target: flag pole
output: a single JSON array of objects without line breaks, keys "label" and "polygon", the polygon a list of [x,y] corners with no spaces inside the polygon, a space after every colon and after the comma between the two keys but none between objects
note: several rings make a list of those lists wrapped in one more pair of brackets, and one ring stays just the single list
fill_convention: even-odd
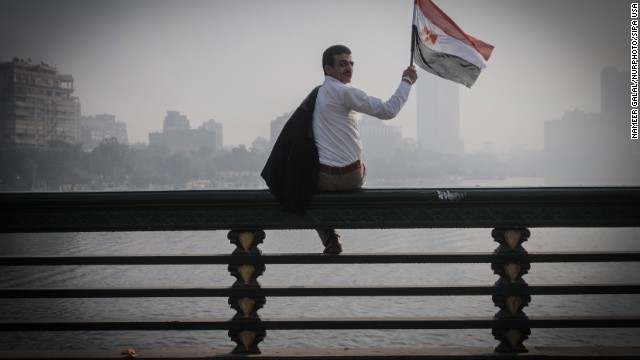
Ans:
[{"label": "flag pole", "polygon": [[414,63],[414,57],[416,40],[417,32],[417,28],[415,24],[416,20],[417,2],[419,0],[414,0],[413,12],[413,16],[411,30],[411,51],[410,58],[410,67],[413,67]]}]

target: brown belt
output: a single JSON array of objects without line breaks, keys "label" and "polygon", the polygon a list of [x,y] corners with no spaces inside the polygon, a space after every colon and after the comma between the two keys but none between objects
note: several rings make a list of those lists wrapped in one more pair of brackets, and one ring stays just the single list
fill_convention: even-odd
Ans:
[{"label": "brown belt", "polygon": [[323,164],[319,164],[319,171],[332,175],[341,174],[346,174],[352,172],[361,168],[361,160],[354,161],[356,162],[350,164],[343,167],[334,167]]}]

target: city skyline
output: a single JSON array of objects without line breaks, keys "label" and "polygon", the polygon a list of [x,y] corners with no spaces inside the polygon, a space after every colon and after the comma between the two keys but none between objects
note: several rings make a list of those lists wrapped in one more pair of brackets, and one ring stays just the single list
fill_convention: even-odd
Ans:
[{"label": "city skyline", "polygon": [[[148,134],[161,129],[164,113],[170,109],[189,115],[195,128],[213,117],[225,126],[225,142],[230,145],[249,144],[257,137],[268,135],[270,121],[294,109],[314,86],[322,82],[319,57],[324,48],[334,43],[343,43],[351,47],[356,63],[354,84],[372,95],[384,98],[391,94],[408,59],[412,1],[380,1],[311,2],[282,0],[264,1],[192,1],[187,3],[172,1],[89,1],[63,0],[55,2],[2,0],[0,19],[0,60],[7,61],[16,57],[48,62],[75,78],[75,93],[82,105],[82,115],[110,113],[126,123],[131,143],[146,142]],[[612,66],[624,71],[628,69],[628,32],[629,2],[579,1],[435,0],[467,32],[496,46],[494,54],[472,89],[460,87],[460,136],[468,152],[479,151],[488,141],[498,153],[516,147],[538,150],[543,147],[543,121],[560,118],[564,112],[577,108],[591,114],[600,112],[600,70]],[[415,87],[407,104],[398,117],[388,123],[402,126],[402,137],[416,138],[417,91]],[[432,81],[437,78],[420,70],[420,81]],[[54,10],[61,16],[47,16]]]},{"label": "city skyline", "polygon": [[[194,130],[187,115],[168,110],[163,123],[163,132],[149,133],[149,146],[127,146],[126,124],[117,121],[114,115],[79,116],[79,107],[69,86],[63,85],[73,80],[70,74],[58,74],[55,68],[16,60],[2,64],[0,72],[3,136],[0,142],[10,155],[3,159],[4,165],[11,173],[1,181],[18,186],[50,186],[49,182],[63,189],[97,188],[102,181],[95,177],[96,167],[82,168],[87,163],[80,159],[108,157],[101,165],[109,167],[113,158],[122,159],[118,172],[121,179],[135,178],[135,185],[155,188],[160,185],[148,182],[154,173],[159,182],[179,173],[178,181],[186,182],[185,169],[180,170],[179,163],[193,163],[191,175],[198,186],[210,186],[223,178],[212,180],[218,167],[229,170],[241,166],[249,173],[258,171],[270,149],[269,141],[260,137],[253,142],[250,151],[244,145],[223,152],[223,125],[212,119]],[[543,179],[546,185],[590,184],[623,185],[636,184],[639,180],[636,167],[639,143],[618,141],[628,135],[624,101],[615,90],[626,86],[631,73],[607,67],[601,71],[601,113],[586,113],[580,110],[565,111],[562,118],[546,121],[544,151],[539,153],[517,150],[497,157],[488,145],[482,153],[464,154],[456,146],[460,144],[457,134],[457,112],[440,103],[457,102],[457,88],[451,93],[442,89],[426,92],[431,112],[447,118],[446,122],[428,124],[434,135],[428,139],[420,138],[420,142],[436,146],[419,148],[414,140],[402,140],[399,126],[365,116],[359,122],[361,139],[364,146],[363,159],[382,166],[375,177],[392,177],[379,181],[404,183],[405,179],[393,177],[400,173],[412,179],[423,176],[433,179],[461,180],[470,177],[506,179],[506,175],[534,178],[538,185]],[[69,164],[62,167],[68,171],[64,175],[48,173],[41,160],[48,157],[67,162],[74,158],[79,169],[69,169]],[[286,114],[271,121],[271,140],[278,138],[279,130],[289,118]],[[124,159],[140,159],[142,154],[153,157],[160,172],[144,160],[146,165],[140,168],[129,163]],[[45,178],[36,178],[38,168],[45,169]],[[412,165],[400,172],[397,167],[400,163]],[[106,186],[115,186],[107,177]],[[137,172],[124,176],[134,168]],[[69,182],[59,183],[64,178]],[[35,154],[35,159],[27,159]]]}]

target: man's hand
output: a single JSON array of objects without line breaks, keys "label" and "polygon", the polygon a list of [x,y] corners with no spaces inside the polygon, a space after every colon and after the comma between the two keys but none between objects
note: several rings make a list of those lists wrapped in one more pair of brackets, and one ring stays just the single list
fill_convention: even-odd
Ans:
[{"label": "man's hand", "polygon": [[410,84],[414,84],[417,79],[418,78],[417,73],[414,67],[413,66],[409,66],[406,70],[404,70],[402,75],[402,79]]}]

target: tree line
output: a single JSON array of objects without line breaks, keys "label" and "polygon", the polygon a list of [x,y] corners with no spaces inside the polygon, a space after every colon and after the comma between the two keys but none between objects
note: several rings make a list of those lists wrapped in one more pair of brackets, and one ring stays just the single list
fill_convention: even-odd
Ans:
[{"label": "tree line", "polygon": [[115,188],[137,189],[164,188],[183,189],[190,180],[201,180],[215,182],[219,173],[243,173],[259,171],[265,163],[267,154],[248,149],[243,145],[228,151],[215,152],[205,146],[197,152],[187,153],[183,152],[171,153],[167,146],[153,145],[138,148],[119,143],[114,139],[108,139],[89,152],[83,150],[82,145],[56,141],[43,148],[5,148],[0,154],[0,191],[22,191],[43,190],[48,191],[76,189],[87,190],[101,190]]},{"label": "tree line", "polygon": [[[221,188],[253,188],[265,186],[259,175],[269,155],[267,150],[260,151],[241,145],[230,150],[214,151],[206,147],[194,152],[171,152],[167,146],[153,145],[138,147],[119,143],[114,139],[108,139],[89,152],[83,151],[82,146],[54,141],[44,148],[17,148],[3,149],[0,153],[0,191],[108,190],[187,189],[196,181],[203,184],[200,188],[214,189]],[[367,177],[369,185],[399,184],[419,186],[448,183],[456,179],[493,179],[497,178],[539,175],[542,161],[541,152],[510,160],[500,159],[490,152],[461,155],[432,153],[416,149],[399,149],[387,159],[365,159],[367,166]]]}]

